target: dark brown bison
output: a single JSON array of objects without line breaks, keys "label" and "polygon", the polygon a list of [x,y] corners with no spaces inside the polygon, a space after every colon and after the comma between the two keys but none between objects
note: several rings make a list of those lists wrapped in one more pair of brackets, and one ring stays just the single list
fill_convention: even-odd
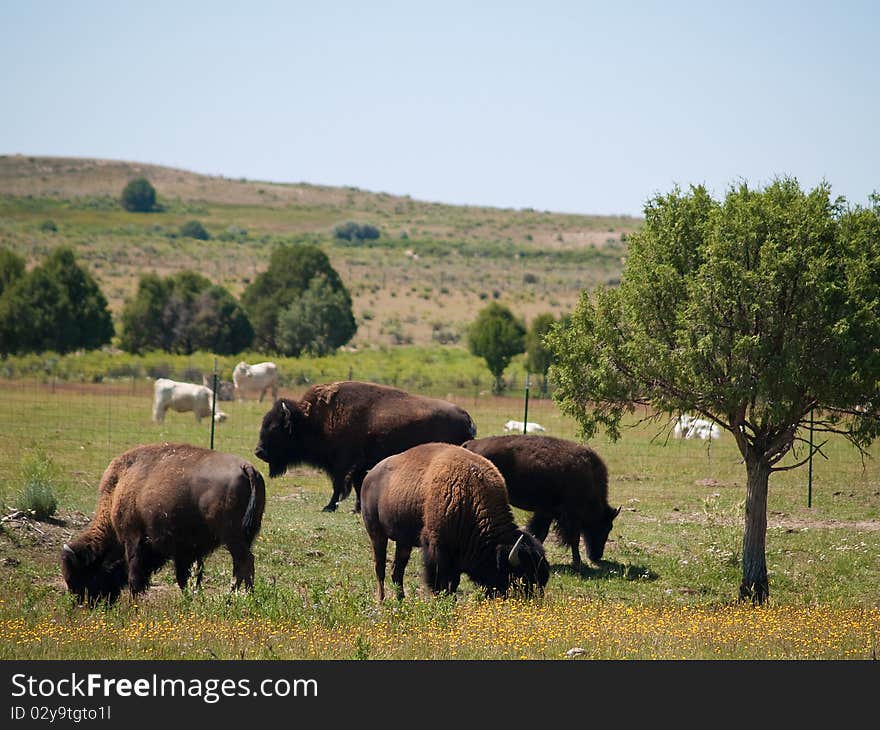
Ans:
[{"label": "dark brown bison", "polygon": [[421,547],[425,583],[435,594],[444,591],[454,593],[458,587],[461,574],[465,573],[477,584],[494,593],[506,594],[513,583],[521,584],[528,596],[537,585],[541,591],[549,579],[549,568],[541,543],[514,523],[503,478],[497,469],[488,460],[458,446],[438,443],[427,443],[386,458],[369,471],[362,486],[362,518],[371,541],[378,587],[377,599],[383,601],[387,543],[389,539],[395,541],[395,553],[391,576],[399,599],[403,597],[403,575],[413,547]]},{"label": "dark brown bison", "polygon": [[543,543],[553,521],[560,542],[571,547],[573,566],[580,567],[579,541],[582,534],[590,559],[597,562],[602,559],[606,542],[620,508],[616,510],[609,506],[607,468],[601,458],[590,448],[567,440],[541,435],[502,435],[467,441],[464,447],[487,458],[499,469],[505,480],[511,505],[534,513],[527,526],[528,530]]},{"label": "dark brown bison", "polygon": [[102,476],[95,514],[87,528],[63,548],[61,559],[62,574],[70,591],[82,601],[115,600],[127,584],[135,595],[148,589],[150,576],[169,560],[173,560],[178,585],[185,590],[193,563],[198,563],[197,582],[201,580],[202,559],[220,546],[225,546],[233,558],[234,589],[244,582],[248,590],[253,586],[254,562],[251,546],[260,529],[265,503],[265,489],[263,477],[250,463],[235,456],[189,445],[164,443],[134,447],[112,460]]},{"label": "dark brown bison", "polygon": [[338,502],[347,497],[353,488],[356,494],[354,512],[360,512],[360,488],[367,471],[384,458],[425,442],[442,442],[459,444],[476,436],[475,424],[465,410],[447,401],[410,394],[397,388],[357,381],[345,381],[311,386],[300,401],[279,398],[264,416],[255,455],[269,464],[269,477],[281,476],[289,466],[305,463],[321,469],[332,478],[333,494],[323,511],[335,511]]}]

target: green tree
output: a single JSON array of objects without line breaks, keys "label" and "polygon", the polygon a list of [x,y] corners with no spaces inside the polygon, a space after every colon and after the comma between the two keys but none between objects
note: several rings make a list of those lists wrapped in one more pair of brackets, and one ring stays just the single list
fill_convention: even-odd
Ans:
[{"label": "green tree", "polygon": [[349,301],[343,292],[333,289],[322,274],[312,279],[307,290],[280,314],[277,327],[277,339],[281,354],[297,357],[304,353],[322,356],[330,353],[350,340],[357,328]]},{"label": "green tree", "polygon": [[234,355],[250,347],[254,334],[252,326],[244,310],[238,302],[225,288],[218,286],[210,286],[199,294],[195,301],[190,328],[192,345],[195,349],[208,351],[221,355]]},{"label": "green tree", "polygon": [[0,297],[7,286],[19,279],[24,275],[26,266],[24,259],[19,256],[9,249],[4,248],[0,248]]},{"label": "green tree", "polygon": [[558,361],[550,368],[557,385],[555,395],[563,410],[576,418],[588,438],[601,426],[616,440],[622,416],[639,405],[653,408],[658,419],[684,411],[702,414],[729,432],[739,448],[746,468],[746,493],[740,598],[763,604],[769,596],[766,556],[767,497],[770,474],[802,465],[809,457],[799,432],[815,413],[817,431],[841,434],[862,451],[880,432],[880,197],[872,195],[872,208],[849,207],[842,198],[832,201],[827,183],[805,193],[794,179],[782,178],[757,191],[744,184],[730,189],[723,202],[716,202],[702,186],[655,197],[645,205],[645,228],[632,236],[620,288],[599,291],[593,301],[584,293],[568,325],[554,330],[548,339]]},{"label": "green tree", "polygon": [[557,321],[553,313],[544,313],[536,316],[528,330],[525,343],[527,358],[527,367],[529,372],[541,375],[541,393],[546,395],[548,390],[547,379],[548,370],[553,360],[553,353],[546,344],[544,339]]},{"label": "green tree", "polygon": [[44,262],[6,287],[0,300],[0,349],[4,353],[25,353],[51,350],[62,354],[79,349],[95,349],[110,342],[114,332],[112,317],[105,298],[94,278],[77,264],[72,248],[60,247],[52,252]]},{"label": "green tree", "polygon": [[484,358],[489,369],[495,379],[493,390],[497,393],[502,391],[504,387],[502,376],[512,357],[525,351],[525,340],[526,328],[522,321],[516,318],[509,308],[497,302],[493,302],[480,311],[468,331],[468,348],[473,355]]},{"label": "green tree", "polygon": [[123,190],[121,196],[121,205],[127,210],[133,212],[152,212],[156,206],[156,193],[155,189],[149,181],[143,177],[139,177],[130,181]]},{"label": "green tree", "polygon": [[196,350],[206,350],[221,354],[235,354],[250,346],[253,339],[253,329],[242,307],[225,288],[213,285],[206,277],[186,269],[164,279],[152,273],[141,276],[136,295],[125,303],[122,314],[122,333],[120,337],[120,348],[136,354],[153,348],[169,352],[190,354]]},{"label": "green tree", "polygon": [[166,336],[163,321],[163,312],[169,296],[169,287],[163,279],[154,273],[141,274],[136,295],[125,302],[121,316],[121,332],[119,342],[120,348],[128,352],[138,354],[148,350],[159,349],[168,350],[170,346],[170,337]]},{"label": "green tree", "polygon": [[255,334],[254,344],[260,351],[281,353],[276,332],[280,313],[285,310],[308,289],[311,281],[316,277],[323,277],[328,287],[342,296],[346,309],[350,312],[352,308],[350,295],[326,254],[316,246],[306,244],[280,245],[271,255],[268,269],[257,276],[242,294],[241,301],[253,326]]}]

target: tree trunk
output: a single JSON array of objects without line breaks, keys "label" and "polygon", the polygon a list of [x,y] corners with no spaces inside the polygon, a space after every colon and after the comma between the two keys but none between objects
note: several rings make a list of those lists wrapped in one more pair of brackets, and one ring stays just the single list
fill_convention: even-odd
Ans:
[{"label": "tree trunk", "polygon": [[769,597],[769,589],[766,560],[767,498],[770,466],[762,456],[749,455],[746,459],[747,477],[747,494],[745,506],[745,521],[742,560],[743,577],[740,589],[740,600],[750,599],[753,604],[763,604]]}]

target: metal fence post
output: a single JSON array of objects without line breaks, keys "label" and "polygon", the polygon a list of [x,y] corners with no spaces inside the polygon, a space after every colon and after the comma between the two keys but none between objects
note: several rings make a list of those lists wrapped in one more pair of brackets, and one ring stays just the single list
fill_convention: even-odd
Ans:
[{"label": "metal fence post", "polygon": [[217,358],[215,355],[212,382],[212,402],[211,421],[210,444],[210,450],[214,449],[215,418],[218,383],[218,373]]},{"label": "metal fence post", "polygon": [[530,374],[527,370],[526,374],[525,389],[524,418],[523,427],[523,434],[527,434],[528,426],[528,405],[529,401],[530,379]]}]

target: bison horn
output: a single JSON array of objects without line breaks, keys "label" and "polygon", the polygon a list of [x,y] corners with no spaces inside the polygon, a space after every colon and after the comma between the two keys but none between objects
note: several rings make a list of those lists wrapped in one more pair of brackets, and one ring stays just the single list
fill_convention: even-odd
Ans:
[{"label": "bison horn", "polygon": [[510,566],[515,568],[519,566],[520,562],[518,553],[520,544],[524,538],[524,534],[520,534],[519,538],[513,546],[508,556],[508,562]]},{"label": "bison horn", "polygon": [[66,543],[64,543],[62,549],[64,553],[70,556],[71,562],[76,563],[76,554],[74,550]]},{"label": "bison horn", "polygon": [[620,513],[622,508],[622,504],[621,506],[617,508],[617,509],[612,517],[612,520],[617,517]]}]

